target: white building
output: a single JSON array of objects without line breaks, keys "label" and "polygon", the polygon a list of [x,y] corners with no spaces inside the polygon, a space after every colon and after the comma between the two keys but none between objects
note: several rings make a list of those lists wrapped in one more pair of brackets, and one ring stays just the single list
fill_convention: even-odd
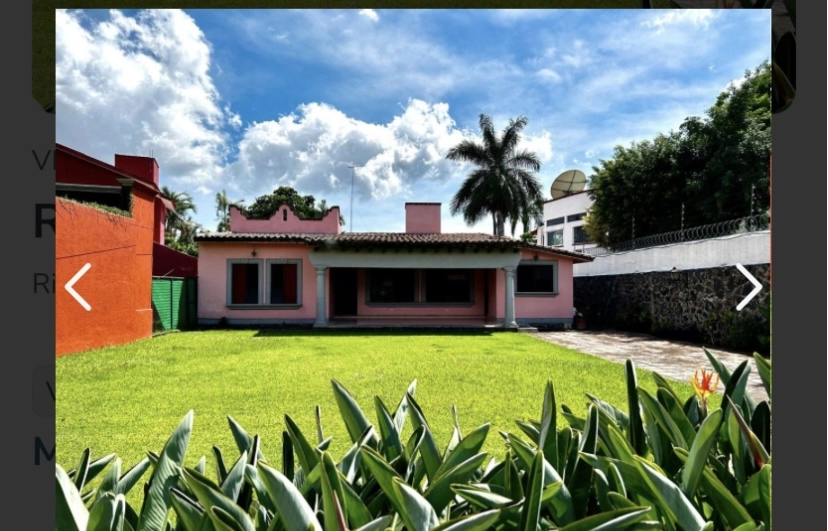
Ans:
[{"label": "white building", "polygon": [[560,248],[566,250],[581,252],[585,249],[595,247],[596,244],[589,242],[589,238],[583,227],[586,213],[593,203],[589,196],[589,190],[584,190],[579,192],[571,193],[560,198],[547,200],[544,204],[544,226],[537,228],[537,244]]}]

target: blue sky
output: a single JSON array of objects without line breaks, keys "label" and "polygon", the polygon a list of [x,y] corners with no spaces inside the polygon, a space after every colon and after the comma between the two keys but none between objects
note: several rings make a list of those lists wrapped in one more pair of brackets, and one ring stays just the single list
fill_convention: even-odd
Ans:
[{"label": "blue sky", "polygon": [[57,11],[56,141],[112,164],[115,154],[152,155],[160,162],[162,184],[191,194],[198,208],[194,220],[215,231],[215,193],[225,188],[232,199],[252,200],[284,184],[340,207],[349,222],[352,164],[354,168],[354,222],[343,229],[359,231],[403,231],[405,201],[442,201],[444,232],[492,232],[490,219],[468,228],[447,206],[470,168],[445,159],[446,151],[463,139],[477,139],[479,113],[489,114],[500,131],[512,117],[527,116],[522,146],[534,150],[543,162],[538,178],[547,192],[554,178],[566,169],[581,169],[589,176],[600,160],[610,158],[614,148],[676,129],[686,117],[702,115],[721,91],[771,56],[769,10],[237,10]]}]

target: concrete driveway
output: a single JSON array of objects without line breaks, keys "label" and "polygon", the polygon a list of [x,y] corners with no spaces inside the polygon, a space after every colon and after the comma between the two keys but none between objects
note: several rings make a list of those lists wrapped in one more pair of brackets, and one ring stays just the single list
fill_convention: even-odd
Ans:
[{"label": "concrete driveway", "polygon": [[[571,331],[527,332],[546,341],[623,364],[628,359],[632,359],[636,367],[657,372],[666,378],[689,383],[690,379],[697,369],[713,370],[703,350],[703,345],[667,340],[648,335],[614,331]],[[768,398],[758,373],[754,358],[745,354],[708,348],[731,372],[747,358],[749,361],[750,369],[747,391],[757,403]],[[717,392],[723,395],[724,385],[720,384]]]}]

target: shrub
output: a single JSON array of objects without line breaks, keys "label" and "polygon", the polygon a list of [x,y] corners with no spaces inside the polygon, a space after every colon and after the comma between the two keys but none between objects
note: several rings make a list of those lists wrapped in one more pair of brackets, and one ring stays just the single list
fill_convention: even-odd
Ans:
[{"label": "shrub", "polygon": [[[488,423],[466,432],[456,423],[447,448],[439,449],[415,396],[416,382],[412,383],[394,410],[376,396],[374,400],[375,424],[341,383],[332,380],[333,392],[353,446],[335,462],[317,414],[316,441],[301,431],[289,415],[285,417],[281,456],[272,460],[262,454],[260,436],[247,433],[231,416],[227,418],[239,453],[230,460],[220,448],[212,448],[217,482],[206,477],[206,456],[194,468],[183,466],[193,422],[193,411],[188,412],[160,453],[152,453],[124,474],[115,453],[93,461],[87,448],[77,467],[68,472],[57,465],[57,526],[59,531],[170,531],[174,530],[291,531],[401,530],[412,531],[659,529],[676,530],[770,530],[770,401],[755,404],[746,392],[748,359],[731,373],[705,350],[714,370],[698,379],[697,395],[682,402],[664,378],[653,372],[658,389],[654,395],[638,386],[632,361],[626,361],[628,400],[624,410],[587,393],[589,406],[586,418],[576,417],[566,405],[557,405],[552,381],[545,387],[539,420],[517,420],[518,433],[499,432],[507,447],[505,458],[499,462],[480,451],[491,430]],[[131,507],[124,496],[149,472],[141,508]],[[724,406],[708,411],[707,398],[719,381],[724,385]],[[770,362],[757,354],[754,358],[770,397]],[[414,431],[406,440],[402,436],[404,425],[410,421]],[[97,489],[88,488],[89,482],[104,473]],[[558,414],[567,422],[558,429]]]}]

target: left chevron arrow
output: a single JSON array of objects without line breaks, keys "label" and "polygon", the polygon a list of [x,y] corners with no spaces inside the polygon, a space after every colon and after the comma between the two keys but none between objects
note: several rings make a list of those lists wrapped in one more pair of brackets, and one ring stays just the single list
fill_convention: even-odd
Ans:
[{"label": "left chevron arrow", "polygon": [[90,311],[91,307],[83,297],[75,291],[73,287],[80,279],[91,267],[91,263],[87,263],[66,283],[64,287],[77,302],[88,311]]}]

